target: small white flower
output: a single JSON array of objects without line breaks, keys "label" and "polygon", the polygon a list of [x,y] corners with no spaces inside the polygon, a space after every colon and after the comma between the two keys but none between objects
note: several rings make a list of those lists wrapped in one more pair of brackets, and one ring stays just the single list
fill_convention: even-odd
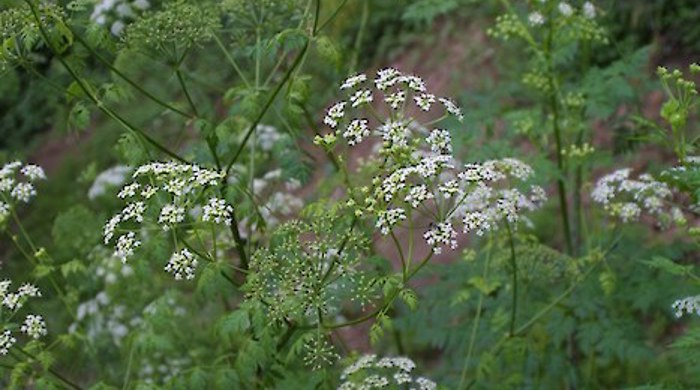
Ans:
[{"label": "small white flower", "polygon": [[25,176],[31,181],[38,180],[45,180],[46,176],[44,170],[39,166],[32,164],[28,164],[21,169],[21,173]]},{"label": "small white flower", "polygon": [[403,121],[390,121],[385,124],[379,127],[377,131],[382,137],[384,141],[388,143],[392,146],[404,147],[408,145],[408,139],[410,135],[410,131]]},{"label": "small white flower", "polygon": [[375,79],[375,84],[378,89],[382,91],[396,84],[400,79],[401,73],[394,68],[385,68],[377,72],[377,76]]},{"label": "small white flower", "polygon": [[25,283],[18,289],[18,293],[20,296],[33,297],[41,297],[41,293],[39,289],[35,286],[31,284],[27,283]]},{"label": "small white flower", "polygon": [[462,121],[464,117],[461,110],[459,106],[458,106],[452,101],[446,98],[439,98],[438,100],[443,104],[448,113],[454,116],[460,121]]},{"label": "small white flower", "polygon": [[364,138],[370,136],[370,131],[368,125],[368,120],[364,119],[354,119],[348,126],[346,130],[343,135],[348,141],[349,145],[353,146],[363,141]]},{"label": "small white flower", "polygon": [[574,12],[574,10],[570,4],[566,2],[560,2],[558,5],[558,9],[561,14],[566,17],[570,17]]},{"label": "small white flower", "polygon": [[148,0],[136,0],[131,4],[135,7],[140,10],[145,10],[149,8],[150,8],[150,4]]},{"label": "small white flower", "polygon": [[176,280],[180,280],[184,278],[190,280],[195,277],[195,272],[198,262],[194,255],[186,249],[183,249],[179,252],[173,253],[170,259],[165,267],[165,271],[172,274]]},{"label": "small white flower", "polygon": [[155,195],[157,191],[156,187],[150,185],[146,185],[141,192],[141,196],[145,198],[145,199],[149,199],[154,195]]},{"label": "small white flower", "polygon": [[416,92],[425,92],[427,89],[426,85],[423,79],[417,76],[413,75],[409,75],[407,76],[403,76],[401,79],[402,82],[406,83],[409,88]]},{"label": "small white flower", "polygon": [[435,254],[440,254],[442,251],[442,246],[448,246],[454,250],[457,246],[457,240],[456,242],[457,233],[453,228],[451,222],[447,221],[439,223],[425,233],[424,238]]},{"label": "small white flower", "polygon": [[427,93],[422,93],[422,94],[414,96],[414,101],[415,99],[416,104],[421,110],[425,111],[429,111],[432,104],[435,103],[436,99],[434,95]]},{"label": "small white flower", "polygon": [[529,23],[533,26],[539,26],[544,24],[545,23],[545,19],[543,15],[541,13],[537,12],[531,12],[528,17]]},{"label": "small white flower", "polygon": [[94,199],[104,194],[109,187],[122,185],[131,169],[132,168],[122,165],[117,165],[106,170],[97,175],[88,192],[88,199]]},{"label": "small white flower", "polygon": [[29,314],[26,318],[23,325],[21,326],[20,331],[35,339],[37,339],[47,334],[46,326],[42,316],[38,315]]},{"label": "small white flower", "polygon": [[183,221],[185,217],[185,208],[177,206],[173,204],[165,204],[162,209],[158,219],[158,223],[161,224],[163,229],[168,230],[179,223]]},{"label": "small white flower", "polygon": [[428,379],[423,377],[418,377],[415,382],[418,384],[418,390],[434,390],[437,388],[437,384],[434,382]]},{"label": "small white flower", "polygon": [[680,318],[685,314],[695,314],[700,316],[700,296],[691,296],[675,301],[672,306],[675,312],[676,317]]},{"label": "small white flower", "polygon": [[0,224],[1,224],[7,219],[10,214],[10,205],[4,202],[0,201]]},{"label": "small white flower", "polygon": [[134,249],[140,246],[141,242],[135,239],[135,232],[127,232],[129,233],[120,236],[117,240],[115,248],[114,256],[120,259],[122,263],[126,263],[129,257],[133,256],[134,252]]},{"label": "small white flower", "polygon": [[121,221],[121,214],[115,214],[105,225],[103,234],[104,236],[104,244],[107,245],[111,240],[118,225]]},{"label": "small white flower", "polygon": [[448,155],[439,155],[435,156],[430,156],[422,158],[416,167],[416,171],[422,178],[428,179],[436,176],[444,170],[454,168],[454,167],[451,163],[452,157]]},{"label": "small white flower", "polygon": [[112,25],[110,29],[110,32],[115,36],[120,36],[122,32],[126,26],[124,22],[117,20]]},{"label": "small white flower", "polygon": [[442,129],[434,129],[427,138],[426,141],[430,146],[432,152],[445,155],[448,155],[452,153],[452,143],[451,136],[448,130]]},{"label": "small white flower", "polygon": [[597,16],[596,15],[597,12],[595,6],[590,2],[588,1],[584,3],[583,8],[583,15],[588,19],[593,19]]},{"label": "small white flower", "polygon": [[7,293],[4,297],[1,303],[9,309],[12,310],[20,309],[18,308],[22,307],[21,295],[17,293]]},{"label": "small white flower", "polygon": [[367,104],[373,101],[372,90],[357,90],[350,98],[351,106],[354,108],[364,104]]},{"label": "small white flower", "polygon": [[483,212],[479,211],[472,212],[466,213],[463,219],[463,229],[464,233],[468,233],[474,230],[478,236],[483,236],[484,233],[491,230],[493,222],[493,218],[487,214]]},{"label": "small white flower", "polygon": [[0,192],[5,192],[9,191],[13,188],[15,181],[13,178],[4,178],[0,179]]},{"label": "small white flower", "polygon": [[449,180],[439,185],[438,189],[446,199],[450,199],[453,195],[462,193],[458,180]]},{"label": "small white flower", "polygon": [[134,182],[123,187],[121,191],[117,195],[120,199],[124,199],[135,196],[137,191],[140,187],[140,183]]},{"label": "small white flower", "polygon": [[163,185],[163,190],[170,193],[175,196],[179,197],[185,194],[187,185],[187,181],[183,178],[179,177],[178,178],[174,178],[170,180]]},{"label": "small white flower", "polygon": [[13,189],[10,194],[14,198],[19,201],[27,203],[31,200],[32,197],[36,195],[36,191],[34,187],[31,183],[18,183]]},{"label": "small white flower", "polygon": [[10,330],[6,330],[1,334],[0,335],[0,355],[7,355],[7,352],[8,354],[10,348],[16,343],[16,339],[11,334]]},{"label": "small white flower", "polygon": [[389,95],[385,96],[385,101],[392,109],[397,110],[404,103],[406,99],[406,95],[405,91],[401,90]]},{"label": "small white flower", "polygon": [[376,226],[380,231],[383,235],[387,235],[399,221],[405,220],[407,218],[404,209],[400,208],[395,208],[393,209],[383,210],[379,212],[377,221]]},{"label": "small white flower", "polygon": [[20,168],[23,164],[19,161],[14,161],[4,165],[0,170],[0,178],[8,177],[8,176],[12,175],[16,172],[17,168]]},{"label": "small white flower", "polygon": [[[119,17],[124,18],[131,18],[135,17],[135,14],[130,5],[125,3],[121,3],[123,4],[119,4],[116,8],[116,12]],[[114,35],[118,35],[120,34],[116,34]]]},{"label": "small white flower", "polygon": [[219,223],[223,223],[227,225],[230,225],[232,221],[231,215],[233,212],[233,208],[230,204],[229,206],[224,199],[214,198],[210,198],[207,205],[203,206],[203,213],[202,220],[205,221]]},{"label": "small white flower", "polygon": [[430,193],[426,185],[420,184],[422,185],[417,185],[411,188],[408,193],[404,199],[406,202],[410,204],[413,208],[417,208],[420,204],[426,200],[431,199],[434,197],[432,193]]},{"label": "small white flower", "polygon": [[10,280],[6,279],[2,281],[0,281],[0,297],[4,297],[8,292],[12,282]]},{"label": "small white flower", "polygon": [[353,88],[367,80],[367,76],[364,74],[357,74],[346,79],[343,83],[340,88],[342,90],[350,88]]},{"label": "small white flower", "polygon": [[324,124],[325,124],[332,128],[336,128],[340,120],[344,117],[345,113],[344,109],[347,103],[344,100],[335,104],[328,109],[327,114],[324,119]]},{"label": "small white flower", "polygon": [[203,169],[193,165],[192,170],[193,176],[191,180],[200,186],[214,186],[219,184],[221,180],[225,178],[225,172],[219,172],[207,169]]},{"label": "small white flower", "polygon": [[121,214],[121,221],[127,221],[133,219],[139,223],[143,222],[143,215],[145,211],[145,204],[141,201],[131,203],[127,204],[120,214]]}]

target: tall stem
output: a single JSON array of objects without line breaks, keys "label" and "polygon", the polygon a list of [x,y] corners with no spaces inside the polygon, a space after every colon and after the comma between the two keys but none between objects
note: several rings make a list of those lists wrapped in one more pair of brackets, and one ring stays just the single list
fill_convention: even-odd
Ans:
[{"label": "tall stem", "polygon": [[512,274],[512,304],[510,324],[510,334],[514,336],[516,318],[517,312],[517,302],[518,284],[517,273],[518,271],[517,266],[515,249],[514,244],[514,240],[511,227],[509,222],[505,221],[506,226],[507,230],[511,256],[510,258]]},{"label": "tall stem", "polygon": [[[456,389],[462,389],[465,383],[466,376],[473,351],[480,322],[485,294],[480,291],[475,318],[472,326],[466,358],[463,367],[460,379],[459,385]],[[492,235],[490,235],[487,247],[486,257],[484,267],[483,276],[485,280],[488,276],[489,267],[491,258],[492,240]]]},{"label": "tall stem", "polygon": [[[555,139],[556,149],[556,156],[558,172],[557,184],[558,190],[558,194],[567,249],[568,254],[573,254],[573,242],[572,238],[566,187],[566,168],[564,162],[562,138],[559,123],[559,103],[557,99],[558,88],[553,64],[552,53],[552,43],[554,26],[551,21],[548,24],[548,33],[544,50],[547,63],[547,70],[550,90],[549,93],[549,109],[552,115],[553,130]],[[547,19],[551,20],[551,17]]]}]

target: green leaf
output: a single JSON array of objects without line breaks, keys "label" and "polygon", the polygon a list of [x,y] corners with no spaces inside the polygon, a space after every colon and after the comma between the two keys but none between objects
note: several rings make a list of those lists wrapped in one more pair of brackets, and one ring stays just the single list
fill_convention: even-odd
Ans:
[{"label": "green leaf", "polygon": [[334,67],[337,69],[339,69],[341,65],[341,53],[330,38],[326,36],[322,36],[315,39],[315,46],[321,58],[327,61]]},{"label": "green leaf", "polygon": [[471,291],[468,289],[463,289],[458,291],[452,299],[450,303],[450,306],[456,306],[462,304],[466,302],[470,299],[471,295]]},{"label": "green leaf", "polygon": [[500,283],[497,281],[491,281],[487,280],[480,276],[475,276],[470,278],[468,282],[481,292],[481,293],[485,295],[489,295],[499,287],[500,287]]},{"label": "green leaf", "polygon": [[79,274],[77,273],[83,274],[86,272],[86,268],[82,261],[78,260],[79,259],[75,259],[61,265],[60,268],[61,272],[64,277],[67,277],[73,274]]},{"label": "green leaf", "polygon": [[385,298],[389,298],[393,296],[398,289],[402,282],[401,275],[397,274],[396,274],[383,278],[383,293]]},{"label": "green leaf", "polygon": [[44,278],[50,274],[54,271],[55,267],[50,265],[44,264],[39,264],[34,268],[33,272],[34,276],[40,279]]},{"label": "green leaf", "polygon": [[68,121],[70,127],[76,130],[85,130],[90,123],[90,111],[84,103],[79,101],[74,105],[69,113]]},{"label": "green leaf", "polygon": [[616,285],[616,280],[617,278],[614,272],[607,270],[599,274],[599,282],[604,293],[608,296],[612,295],[615,289]]},{"label": "green leaf", "polygon": [[218,369],[215,375],[215,388],[222,389],[231,389],[240,388],[240,379],[237,372],[231,368],[226,367],[224,368]]},{"label": "green leaf", "polygon": [[57,215],[52,228],[52,236],[57,248],[63,251],[75,253],[83,253],[93,247],[100,242],[101,234],[101,223],[96,217],[94,213],[86,207],[82,205],[76,205]]},{"label": "green leaf", "polygon": [[373,345],[377,345],[382,338],[384,334],[384,332],[380,324],[376,322],[371,326],[369,334],[370,338],[370,343]]},{"label": "green leaf", "polygon": [[655,256],[650,260],[644,261],[642,262],[654,268],[656,268],[669,273],[673,275],[686,275],[692,271],[693,267],[694,266],[690,265],[685,266],[678,264],[667,258],[659,256]]},{"label": "green leaf", "polygon": [[248,311],[239,309],[222,317],[218,322],[216,328],[219,335],[224,338],[230,338],[238,334],[242,334],[250,328],[250,320]]},{"label": "green leaf", "polygon": [[208,376],[206,372],[199,367],[195,367],[192,371],[189,377],[189,389],[207,389],[207,382]]},{"label": "green leaf", "polygon": [[137,136],[131,133],[123,133],[120,137],[117,143],[116,148],[118,152],[127,163],[132,166],[138,166],[148,160],[148,157],[144,151],[143,146],[137,138]]},{"label": "green leaf", "polygon": [[417,307],[417,303],[418,299],[417,296],[413,290],[406,288],[400,291],[399,295],[400,297],[412,311],[415,311]]}]

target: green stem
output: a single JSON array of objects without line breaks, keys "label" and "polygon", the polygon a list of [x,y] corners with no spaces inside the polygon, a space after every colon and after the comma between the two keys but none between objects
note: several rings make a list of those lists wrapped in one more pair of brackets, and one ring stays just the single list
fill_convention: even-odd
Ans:
[{"label": "green stem", "polygon": [[547,67],[550,90],[549,93],[549,106],[552,116],[553,129],[556,146],[556,157],[558,172],[557,184],[560,207],[560,211],[562,216],[562,221],[568,254],[574,254],[574,249],[569,218],[569,211],[566,188],[566,171],[564,162],[562,136],[559,124],[559,105],[557,99],[557,93],[558,89],[555,77],[552,55],[551,51],[552,47],[553,33],[554,28],[550,16],[548,26],[548,34],[544,49],[547,62]]},{"label": "green stem", "polygon": [[212,30],[211,35],[219,48],[220,48],[224,55],[227,59],[244,84],[249,88],[251,86],[241,69],[228,51],[223,43],[220,39],[217,34],[216,35]]},{"label": "green stem", "polygon": [[355,72],[357,65],[361,48],[362,42],[368,19],[369,13],[369,0],[364,0],[363,5],[363,9],[360,21],[359,29],[355,39],[353,50],[353,54],[352,59],[349,66],[349,74],[353,74]]},{"label": "green stem", "polygon": [[[378,314],[384,311],[390,307],[398,295],[401,289],[397,289],[385,302],[381,307],[361,317],[338,324],[324,325],[324,328],[329,329],[336,329],[354,325],[364,322],[373,318]],[[412,271],[408,273],[407,281],[411,279],[418,271],[424,267],[433,256],[432,250],[421,263],[417,266]]]},{"label": "green stem", "polygon": [[229,173],[233,164],[237,161],[245,147],[249,139],[262,119],[269,109],[283,87],[290,78],[291,75],[300,63],[302,58],[308,49],[310,44],[308,39],[306,43],[290,68],[285,74],[282,80],[275,89],[261,111],[251,125],[245,135],[239,147],[234,155],[227,165],[226,173]]},{"label": "green stem", "polygon": [[406,281],[407,271],[407,264],[405,255],[404,255],[402,247],[396,236],[392,230],[390,233],[391,238],[397,249],[402,265],[402,273],[404,281],[405,282]]},{"label": "green stem", "polygon": [[512,271],[512,306],[510,324],[510,334],[513,335],[514,333],[517,311],[517,301],[518,283],[517,274],[518,270],[517,267],[516,256],[512,231],[509,221],[505,221],[507,230],[511,256],[510,259]]},{"label": "green stem", "polygon": [[94,57],[111,71],[143,95],[162,107],[167,109],[184,117],[188,118],[192,117],[189,114],[167,103],[146,90],[137,83],[132,80],[116,67],[109,61],[96,52],[96,50],[89,45],[81,36],[74,32],[73,35],[77,41],[91,53]]},{"label": "green stem", "polygon": [[[456,389],[462,389],[465,383],[466,376],[471,358],[474,348],[482,312],[485,294],[480,291],[479,294],[479,299],[477,305],[477,309],[474,321],[472,326],[466,358],[463,367],[460,379],[459,385]],[[492,240],[492,235],[490,234],[489,239],[484,267],[484,273],[483,278],[486,280],[488,276],[488,272],[491,258]]]},{"label": "green stem", "polygon": [[182,73],[178,67],[175,71],[175,73],[182,90],[195,117],[199,117],[198,112],[188,88],[187,87]]},{"label": "green stem", "polygon": [[325,22],[320,25],[316,31],[317,32],[319,32],[323,30],[328,24],[334,20],[337,15],[346,4],[348,0],[343,0],[342,2],[334,11]]}]

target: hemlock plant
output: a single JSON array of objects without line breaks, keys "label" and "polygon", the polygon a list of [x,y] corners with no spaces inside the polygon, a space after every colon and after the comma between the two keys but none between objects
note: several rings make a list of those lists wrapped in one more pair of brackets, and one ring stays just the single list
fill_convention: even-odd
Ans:
[{"label": "hemlock plant", "polygon": [[[66,108],[58,114],[69,129],[89,128],[113,147],[117,158],[99,156],[101,173],[95,163],[70,176],[71,206],[62,208],[50,227],[42,218],[61,182],[35,164],[10,160],[0,168],[0,227],[9,248],[0,273],[0,385],[15,388],[125,388],[360,389],[577,388],[676,383],[698,386],[691,374],[677,380],[675,364],[697,355],[698,331],[691,322],[668,353],[665,340],[680,333],[675,317],[700,313],[692,255],[697,252],[698,160],[692,130],[697,87],[681,71],[658,70],[667,99],[660,110],[663,123],[634,118],[678,163],[622,164],[597,137],[592,123],[607,120],[629,94],[607,95],[608,84],[626,92],[639,55],[592,65],[592,51],[610,44],[603,7],[588,1],[494,1],[488,11],[504,12],[487,32],[523,58],[524,71],[510,71],[519,95],[481,138],[471,144],[465,134],[481,136],[477,108],[436,94],[422,77],[393,66],[357,73],[366,33],[382,23],[379,4],[366,0],[167,1],[117,0],[55,2],[28,0],[7,2],[0,11],[0,68],[47,83]],[[463,3],[419,0],[408,7],[404,19],[425,20]],[[687,375],[698,370],[686,361],[680,370]],[[343,27],[344,12],[359,23]],[[506,142],[505,151],[489,146]]]}]

